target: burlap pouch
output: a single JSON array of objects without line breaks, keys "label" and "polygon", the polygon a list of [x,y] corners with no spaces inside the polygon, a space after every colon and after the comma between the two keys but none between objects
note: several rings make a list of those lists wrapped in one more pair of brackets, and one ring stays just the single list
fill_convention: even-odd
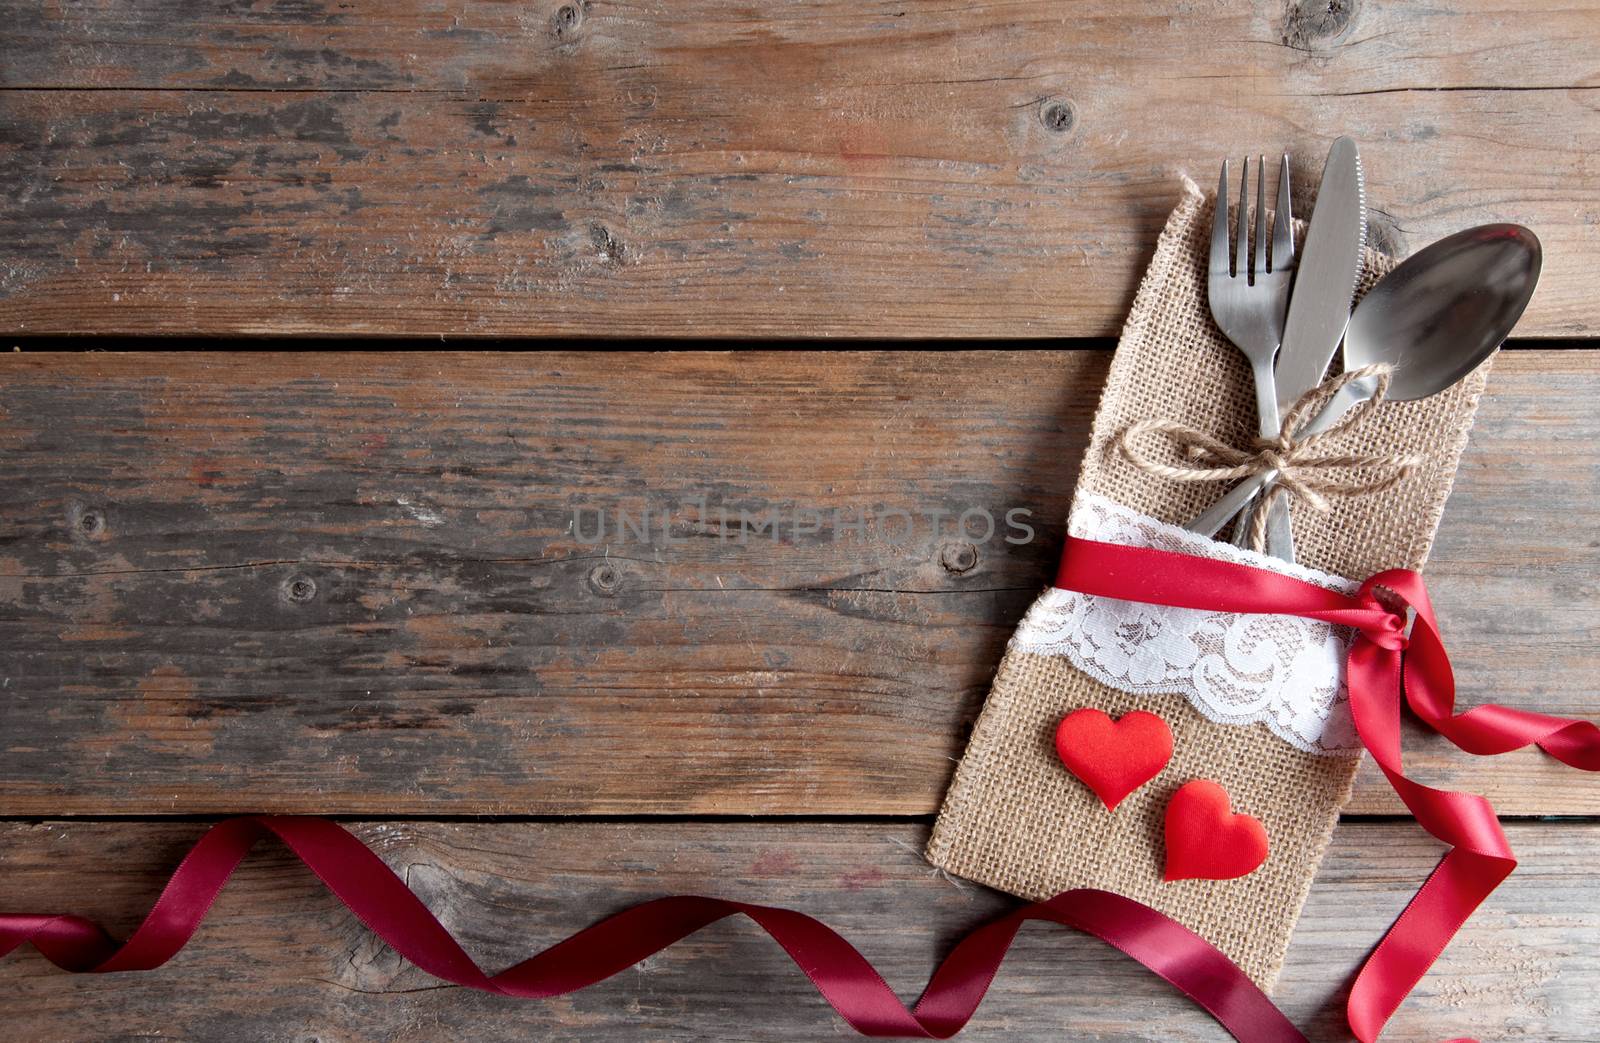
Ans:
[{"label": "burlap pouch", "polygon": [[[1217,724],[1179,695],[1130,695],[1102,684],[1063,658],[1020,651],[1015,640],[1003,661],[937,820],[926,856],[948,872],[1036,901],[1077,886],[1108,889],[1158,908],[1212,941],[1266,989],[1276,980],[1294,925],[1350,789],[1359,758],[1307,752],[1289,744],[1262,724]],[[1254,402],[1244,359],[1213,325],[1205,300],[1211,205],[1190,185],[1160,237],[1117,348],[1077,486],[1076,500],[1100,496],[1164,522],[1182,524],[1208,506],[1224,489],[1211,483],[1180,484],[1139,471],[1117,450],[1116,438],[1131,423],[1148,418],[1172,418],[1241,446],[1255,433]],[[1358,453],[1421,453],[1425,465],[1389,489],[1339,501],[1325,516],[1296,506],[1292,522],[1301,563],[1357,581],[1388,567],[1420,568],[1427,556],[1488,371],[1487,363],[1450,390],[1420,403],[1385,403],[1342,443]],[[1116,717],[1135,708],[1159,712],[1173,729],[1174,753],[1168,768],[1111,812],[1062,766],[1053,749],[1054,730],[1065,713],[1089,705]],[[1270,835],[1270,856],[1256,872],[1232,881],[1191,880],[1163,883],[1163,814],[1174,790],[1194,778],[1210,778],[1227,788],[1235,810],[1259,817]],[[1395,262],[1369,250],[1358,290],[1364,291]]]}]

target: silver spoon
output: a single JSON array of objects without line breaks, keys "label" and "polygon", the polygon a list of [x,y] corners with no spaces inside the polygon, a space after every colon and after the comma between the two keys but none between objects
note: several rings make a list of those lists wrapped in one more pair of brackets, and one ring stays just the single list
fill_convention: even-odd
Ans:
[{"label": "silver spoon", "polygon": [[[1529,229],[1515,224],[1490,224],[1464,230],[1432,244],[1403,261],[1364,296],[1353,313],[1343,344],[1343,367],[1347,371],[1376,363],[1393,364],[1387,400],[1418,400],[1446,390],[1473,370],[1504,341],[1526,308],[1539,277],[1542,253],[1539,241]],[[1211,537],[1277,475],[1271,470],[1244,480],[1188,525],[1191,530]],[[1327,430],[1351,408],[1375,394],[1377,381],[1358,380],[1346,384],[1300,432],[1302,436]]]}]

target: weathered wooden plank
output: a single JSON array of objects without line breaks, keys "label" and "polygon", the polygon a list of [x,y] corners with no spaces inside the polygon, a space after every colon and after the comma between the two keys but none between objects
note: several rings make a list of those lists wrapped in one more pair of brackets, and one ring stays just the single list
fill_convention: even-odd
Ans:
[{"label": "weathered wooden plank", "polygon": [[[589,1040],[784,1040],[850,1036],[780,950],[745,922],[721,924],[601,986],[559,1001],[517,1002],[440,986],[375,940],[285,852],[274,847],[248,860],[186,952],[166,967],[146,974],[77,977],[60,973],[31,951],[0,962],[0,1007],[17,1039],[87,1041],[159,1034],[165,1039],[406,1040],[439,1038]],[[912,826],[694,823],[638,825],[409,823],[355,825],[488,970],[508,966],[607,913],[668,892],[710,893],[801,908],[842,931],[909,1000],[956,938],[1010,906],[1002,895],[937,877],[917,853],[926,836]],[[1400,1043],[1465,1035],[1554,1040],[1595,1039],[1600,887],[1581,854],[1600,840],[1596,823],[1514,824],[1508,833],[1525,864],[1476,916],[1384,1035]],[[1041,925],[1025,930],[964,1039],[1224,1040],[1225,1033],[1168,987],[1098,942]],[[1438,856],[1436,846],[1403,823],[1343,824],[1306,907],[1275,998],[1314,1039],[1342,1039],[1342,986]],[[0,825],[0,883],[8,907],[94,915],[122,933],[132,929],[201,824],[47,822]]]},{"label": "weathered wooden plank", "polygon": [[[1108,357],[1103,351],[1052,353],[396,356],[0,356],[0,813],[21,814],[253,810],[367,813],[625,813],[928,814],[936,808],[1012,626],[1054,569],[1060,527]],[[1596,422],[1600,351],[1516,351],[1500,360],[1429,571],[1468,704],[1490,700],[1566,714],[1600,717],[1594,639],[1600,623],[1596,551],[1587,518],[1600,488]],[[1480,789],[1511,814],[1583,813],[1600,809],[1593,780],[1530,754],[1479,763],[1418,735],[1408,761],[1424,779]],[[1382,780],[1364,777],[1353,810],[1398,811]],[[1011,546],[1004,516],[1028,509],[1035,540]],[[975,516],[960,536],[952,519],[972,508],[997,519],[991,540]],[[781,510],[777,537],[756,527]]]},{"label": "weathered wooden plank", "polygon": [[482,1],[193,5],[154,0],[47,5],[0,2],[0,175],[13,190],[0,214],[0,329],[13,332],[604,334],[1080,336],[1114,334],[1183,170],[1209,184],[1219,156],[1290,149],[1305,191],[1331,136],[1347,132],[1362,140],[1378,241],[1413,246],[1480,220],[1517,220],[1536,228],[1548,247],[1544,283],[1523,325],[1528,335],[1595,334],[1600,324],[1585,260],[1600,246],[1588,158],[1600,148],[1591,43],[1600,29],[1600,5],[1461,0],[1426,5],[1274,2],[1223,6],[1114,1],[920,5],[790,0],[743,8],[704,0],[658,6],[563,0],[533,6]]}]

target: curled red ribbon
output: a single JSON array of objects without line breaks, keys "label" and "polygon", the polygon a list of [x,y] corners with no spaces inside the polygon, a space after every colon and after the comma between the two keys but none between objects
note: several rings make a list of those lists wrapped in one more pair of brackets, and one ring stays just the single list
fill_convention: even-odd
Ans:
[{"label": "curled red ribbon", "polygon": [[1517,865],[1491,804],[1482,797],[1423,786],[1403,774],[1399,715],[1403,700],[1422,721],[1467,752],[1485,755],[1503,753],[1535,744],[1563,763],[1588,771],[1600,770],[1600,731],[1593,723],[1486,705],[1455,715],[1455,680],[1421,576],[1411,570],[1390,570],[1369,578],[1352,597],[1264,569],[1154,549],[1121,546],[1068,537],[1055,586],[1088,594],[1178,607],[1251,614],[1292,614],[1353,628],[1358,632],[1349,650],[1346,675],[1352,717],[1360,739],[1420,825],[1451,847],[1360,969],[1347,1002],[1347,1019],[1357,1039],[1370,1043],[1471,914]]},{"label": "curled red ribbon", "polygon": [[76,916],[0,915],[0,958],[27,941],[64,970],[99,973],[151,969],[162,965],[186,944],[236,867],[258,840],[269,834],[280,838],[356,916],[406,959],[436,977],[470,988],[511,997],[542,998],[566,994],[604,980],[702,928],[736,913],[748,916],[780,944],[837,1012],[862,1035],[947,1039],[965,1025],[981,1002],[1020,926],[1029,919],[1051,921],[1099,937],[1161,976],[1208,1011],[1242,1043],[1305,1043],[1305,1038],[1233,962],[1199,936],[1152,908],[1108,892],[1080,888],[1019,909],[970,933],[941,963],[914,1009],[909,1011],[869,962],[846,940],[815,919],[791,910],[697,896],[670,896],[631,907],[498,974],[486,975],[386,863],[338,824],[316,817],[249,816],[225,820],[211,828],[188,854],[139,928],[119,947],[94,923]]}]

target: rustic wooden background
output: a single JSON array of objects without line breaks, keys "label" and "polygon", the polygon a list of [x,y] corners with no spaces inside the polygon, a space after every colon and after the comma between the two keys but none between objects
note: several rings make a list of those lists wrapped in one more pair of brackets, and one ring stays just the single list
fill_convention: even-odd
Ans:
[{"label": "rustic wooden background", "polygon": [[[1401,252],[1476,221],[1522,220],[1546,243],[1546,276],[1514,343],[1498,362],[1428,571],[1468,704],[1486,700],[1600,718],[1600,548],[1592,519],[1600,491],[1600,301],[1595,298],[1600,3],[1111,3],[610,3],[0,0],[0,330],[25,351],[0,357],[0,907],[78,912],[130,929],[180,855],[215,816],[243,809],[344,814],[491,968],[639,898],[691,890],[796,905],[840,927],[908,998],[959,934],[1005,907],[1004,897],[934,874],[917,854],[1008,633],[1049,575],[1111,341],[1183,174],[1209,184],[1220,156],[1290,149],[1306,198],[1329,137],[1347,131],[1363,142],[1375,240]],[[803,1039],[849,1035],[778,951],[747,926],[724,924],[604,986],[564,1001],[518,1004],[442,987],[395,960],[279,849],[249,861],[189,950],[162,972],[94,979],[62,975],[30,952],[0,962],[0,1012],[19,1040]],[[1421,778],[1489,794],[1525,860],[1402,1011],[1387,1039],[1600,1039],[1600,885],[1594,878],[1600,786],[1531,754],[1475,762],[1416,732],[1406,753]],[[33,334],[90,334],[99,348],[126,334],[1072,337],[1057,351],[286,356],[39,354]],[[1317,1040],[1342,1038],[1342,983],[1438,855],[1374,774],[1364,774],[1301,923],[1277,999]],[[1098,943],[1039,928],[1025,934],[965,1039],[1220,1040],[1214,1023]],[[1018,547],[925,523],[965,508],[1028,509],[1038,538]],[[824,512],[817,529],[737,540],[726,518],[801,507]],[[914,530],[831,531],[833,509],[916,514]],[[651,532],[580,539],[597,511],[651,514]]]}]

